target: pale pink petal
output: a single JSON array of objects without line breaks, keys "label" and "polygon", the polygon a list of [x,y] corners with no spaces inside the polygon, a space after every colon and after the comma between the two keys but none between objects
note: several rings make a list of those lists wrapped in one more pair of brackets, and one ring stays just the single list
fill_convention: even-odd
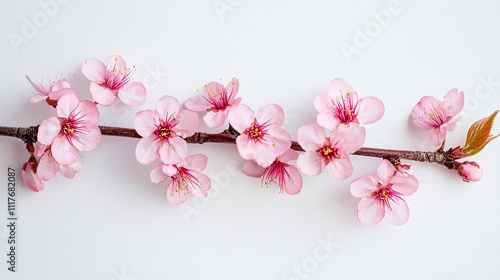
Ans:
[{"label": "pale pink petal", "polygon": [[350,186],[350,190],[352,195],[355,197],[360,198],[371,197],[373,192],[377,190],[377,187],[378,183],[376,179],[376,178],[369,174],[365,174],[352,182]]},{"label": "pale pink petal", "polygon": [[357,118],[360,124],[370,124],[380,120],[384,113],[385,109],[383,102],[378,98],[369,96],[370,97],[365,97],[360,99],[358,104],[359,108],[359,112],[358,113]]},{"label": "pale pink petal", "polygon": [[377,199],[371,198],[362,198],[358,205],[357,216],[360,223],[366,226],[370,226],[378,224],[381,221],[385,214],[385,210],[383,206],[377,203]]},{"label": "pale pink petal", "polygon": [[232,101],[233,101],[235,97],[239,90],[239,79],[233,77],[226,87],[226,92],[229,97],[228,102],[229,100],[230,105],[233,105]]},{"label": "pale pink petal", "polygon": [[349,84],[345,81],[339,78],[335,78],[330,84],[327,93],[329,97],[333,100],[335,100],[342,99],[342,95],[344,95],[348,92],[353,93],[354,95],[355,92],[351,85]]},{"label": "pale pink petal", "polygon": [[66,165],[59,165],[59,171],[67,178],[73,178],[77,172],[78,172],[82,169],[82,165],[78,160],[73,163],[74,164]]},{"label": "pale pink petal", "polygon": [[151,135],[151,136],[144,138],[141,139],[138,143],[136,147],[135,154],[137,159],[139,163],[146,165],[151,163],[155,161],[159,158],[159,154],[160,144],[157,140],[155,135]]},{"label": "pale pink petal", "polygon": [[411,195],[416,192],[417,189],[419,184],[417,179],[412,175],[407,175],[409,176],[395,176],[391,179],[392,189],[406,196]]},{"label": "pale pink petal", "polygon": [[192,188],[190,188],[191,193],[195,196],[198,197],[203,198],[207,197],[208,193],[206,192],[210,189],[211,185],[211,181],[208,176],[207,176],[196,171],[192,171],[190,172],[198,181],[198,187],[194,182]]},{"label": "pale pink petal", "polygon": [[236,140],[237,147],[240,155],[243,159],[247,159],[249,160],[254,158],[256,154],[256,151],[254,147],[255,144],[253,140],[251,140],[249,136],[245,134],[241,134],[243,135],[238,136]]},{"label": "pale pink petal", "polygon": [[350,122],[347,126],[343,125],[338,128],[337,132],[331,132],[330,138],[332,143],[338,143],[336,147],[347,152],[347,153],[351,154],[355,152],[360,148],[361,148],[364,143],[366,136],[366,132],[365,128],[355,123]]},{"label": "pale pink petal", "polygon": [[260,109],[257,114],[256,117],[258,123],[261,124],[273,125],[278,126],[282,126],[282,125],[284,121],[284,112],[282,108],[278,105],[276,104],[268,104]]},{"label": "pale pink petal", "polygon": [[298,142],[304,150],[316,150],[322,147],[326,138],[325,132],[323,128],[316,124],[311,124],[300,127],[297,132],[297,140]]},{"label": "pale pink petal", "polygon": [[57,91],[52,91],[48,94],[48,98],[51,100],[58,100],[63,96],[67,94],[71,94],[75,95],[76,94],[74,90],[71,88],[64,88]]},{"label": "pale pink petal", "polygon": [[52,92],[59,91],[63,89],[72,89],[72,87],[70,83],[67,80],[63,79],[61,80],[60,80],[55,83],[54,84],[51,89]]},{"label": "pale pink petal", "polygon": [[168,95],[164,95],[166,96],[163,96],[157,101],[156,110],[161,120],[166,121],[168,116],[172,115],[176,115],[179,111],[180,107],[178,100],[174,97]]},{"label": "pale pink petal", "polygon": [[110,56],[107,60],[107,65],[114,66],[114,68],[118,70],[119,71],[123,70],[126,66],[126,63],[120,55],[112,55],[114,56]]},{"label": "pale pink petal", "polygon": [[262,177],[263,173],[264,175],[265,168],[258,165],[255,161],[251,160],[245,160],[242,168],[244,173],[248,176],[258,178]]},{"label": "pale pink petal", "polygon": [[332,112],[333,110],[333,104],[331,98],[327,95],[328,94],[324,92],[316,95],[313,100],[313,104],[315,108],[318,112]]},{"label": "pale pink petal", "polygon": [[341,123],[339,119],[330,111],[321,111],[317,116],[317,123],[321,126],[329,130],[330,131],[336,131]]},{"label": "pale pink petal", "polygon": [[33,104],[37,103],[46,99],[48,97],[45,95],[40,94],[36,94],[30,98],[28,102],[29,104]]},{"label": "pale pink petal", "polygon": [[21,170],[21,176],[22,180],[26,186],[27,186],[32,190],[36,192],[40,191],[44,189],[44,185],[36,173],[34,173],[32,168],[32,164],[28,162],[26,162]]},{"label": "pale pink petal", "polygon": [[409,209],[407,204],[406,201],[400,198],[394,197],[394,201],[390,202],[391,207],[385,209],[385,216],[387,220],[390,224],[397,225],[402,225],[406,223],[408,221],[409,217]]},{"label": "pale pink petal", "polygon": [[39,160],[37,171],[38,177],[42,180],[47,181],[53,178],[56,173],[57,173],[58,169],[58,164],[52,156],[49,156],[49,152],[46,152]]},{"label": "pale pink petal", "polygon": [[307,151],[304,153],[299,155],[298,159],[297,160],[297,165],[301,172],[305,174],[310,176],[314,176],[320,174],[322,171],[324,167],[324,162],[322,157],[315,151]]},{"label": "pale pink petal", "polygon": [[203,119],[207,125],[208,126],[214,128],[215,128],[219,127],[223,125],[225,121],[227,113],[224,111],[208,111],[203,118]]},{"label": "pale pink petal", "polygon": [[134,119],[134,127],[138,134],[142,137],[148,137],[153,134],[156,130],[157,128],[155,124],[155,118],[156,112],[155,112],[151,110],[144,110],[136,113],[136,115]]},{"label": "pale pink petal", "polygon": [[270,144],[273,151],[273,157],[275,158],[281,155],[289,149],[291,145],[291,139],[289,134],[283,129],[279,127],[271,127],[267,129],[268,135],[264,136],[262,142],[268,144]]},{"label": "pale pink petal", "polygon": [[[204,85],[202,93],[202,97],[206,99],[210,104],[214,106],[216,102],[222,101],[222,94],[225,89],[223,85],[217,82],[209,82],[208,84]],[[220,100],[215,102],[214,101],[214,100]]]},{"label": "pale pink petal", "polygon": [[250,158],[253,160],[259,165],[263,167],[267,167],[271,165],[274,161],[276,159],[276,155],[279,154],[269,142],[265,142],[263,143],[255,143],[254,146],[254,153],[255,151],[253,158]]},{"label": "pale pink petal", "polygon": [[70,94],[63,96],[58,100],[57,107],[56,106],[57,112],[57,116],[63,118],[68,118],[72,112],[73,112],[80,102],[80,100],[75,96],[77,95]]},{"label": "pale pink petal", "polygon": [[445,140],[446,136],[446,131],[441,131],[440,128],[436,128],[429,132],[429,133],[426,138],[427,141],[430,145],[437,146],[441,145],[444,140]]},{"label": "pale pink petal", "polygon": [[74,135],[72,143],[77,150],[82,151],[90,151],[96,149],[98,145],[101,141],[101,132],[99,128],[96,124],[88,123],[86,127],[84,132]]},{"label": "pale pink petal", "polygon": [[186,108],[187,108],[190,110],[199,112],[200,111],[205,111],[213,106],[207,102],[201,95],[197,95],[186,100],[185,103]]},{"label": "pale pink petal", "polygon": [[54,117],[50,117],[42,122],[39,127],[37,137],[38,141],[45,145],[50,145],[54,140],[61,130],[61,124],[58,118]]},{"label": "pale pink petal", "polygon": [[284,152],[284,153],[277,157],[278,160],[284,163],[287,163],[288,161],[295,160],[298,158],[298,154],[295,150],[289,149],[288,150]]},{"label": "pale pink petal", "polygon": [[162,167],[164,166],[161,164],[156,167],[150,172],[150,178],[153,183],[157,184],[165,181],[169,176],[163,172]]},{"label": "pale pink petal", "polygon": [[446,111],[448,116],[454,116],[459,113],[463,109],[464,105],[464,94],[462,91],[460,92],[455,88],[453,89],[452,89],[445,95],[444,100],[444,108]]},{"label": "pale pink petal", "polygon": [[459,116],[454,116],[449,120],[441,125],[439,128],[441,131],[445,132],[449,132],[454,131],[457,127],[457,125],[458,121],[462,118]]},{"label": "pale pink petal", "polygon": [[393,177],[396,170],[392,163],[388,160],[384,159],[378,167],[374,175],[378,182],[383,186],[387,186],[390,182]]},{"label": "pale pink petal", "polygon": [[60,135],[55,138],[51,146],[51,151],[54,158],[58,163],[64,165],[68,165],[74,163],[77,159],[77,151],[69,142],[66,138],[65,136]]},{"label": "pale pink petal", "polygon": [[168,141],[161,141],[161,145],[159,151],[160,158],[164,164],[176,164],[181,162],[187,157],[188,153],[188,149],[187,144],[185,140],[179,137],[170,138]]},{"label": "pale pink petal", "polygon": [[92,82],[94,82],[98,84],[101,84],[105,82],[106,68],[104,64],[100,61],[95,59],[92,59],[85,61],[82,66],[82,72],[84,76]]},{"label": "pale pink petal", "polygon": [[178,124],[174,129],[175,133],[176,133],[182,137],[188,137],[192,135],[198,130],[199,126],[199,118],[198,114],[192,111],[185,109],[183,109],[178,113],[176,118],[178,122]]},{"label": "pale pink petal", "polygon": [[182,166],[188,169],[200,172],[204,170],[207,165],[208,161],[208,157],[202,154],[196,154],[194,155],[188,156],[182,164]]},{"label": "pale pink petal", "polygon": [[171,177],[177,174],[178,170],[177,166],[175,165],[166,164],[162,164],[162,170],[167,176]]},{"label": "pale pink petal", "polygon": [[122,87],[118,94],[118,96],[123,103],[129,106],[138,106],[144,103],[146,98],[146,89],[142,83],[138,82],[131,82]]},{"label": "pale pink petal", "polygon": [[325,167],[325,169],[329,175],[333,178],[337,180],[343,180],[349,177],[353,172],[353,167],[349,158],[348,154],[344,152],[344,153],[341,154],[340,158],[332,160]]},{"label": "pale pink petal", "polygon": [[286,167],[285,169],[289,176],[290,176],[290,180],[286,181],[286,186],[284,186],[284,189],[288,194],[293,195],[298,194],[301,190],[303,186],[303,182],[301,174],[295,166],[289,165],[291,166]]},{"label": "pale pink petal", "polygon": [[40,157],[41,156],[45,153],[46,148],[47,150],[48,145],[43,144],[39,141],[38,140],[35,144],[36,155]]},{"label": "pale pink petal", "polygon": [[35,90],[36,91],[42,95],[47,96],[47,95],[49,91],[42,86],[33,82],[29,77],[29,76],[26,75],[26,77],[29,82]]},{"label": "pale pink petal", "polygon": [[430,129],[435,127],[435,125],[429,121],[429,113],[431,109],[435,108],[442,107],[443,103],[430,96],[425,96],[421,98],[421,99],[414,108],[412,112],[413,123],[418,127],[425,129]]},{"label": "pale pink petal", "polygon": [[102,86],[96,83],[92,82],[90,83],[90,87],[89,89],[94,100],[98,103],[103,106],[107,106],[111,105],[114,101],[116,97],[116,95],[110,90],[106,87]]},{"label": "pale pink petal", "polygon": [[175,205],[177,205],[184,202],[189,196],[190,192],[186,191],[187,190],[182,190],[174,192],[174,182],[172,179],[172,181],[167,189],[167,200],[171,203]]},{"label": "pale pink petal", "polygon": [[86,100],[80,102],[75,110],[75,114],[79,114],[75,117],[82,121],[85,121],[89,123],[96,124],[98,123],[100,114],[96,105],[96,104],[90,101]]},{"label": "pale pink petal", "polygon": [[253,122],[255,118],[254,112],[246,105],[242,104],[239,105],[231,108],[228,114],[228,120],[232,127],[236,129],[238,132],[243,133],[246,129],[250,127]]}]

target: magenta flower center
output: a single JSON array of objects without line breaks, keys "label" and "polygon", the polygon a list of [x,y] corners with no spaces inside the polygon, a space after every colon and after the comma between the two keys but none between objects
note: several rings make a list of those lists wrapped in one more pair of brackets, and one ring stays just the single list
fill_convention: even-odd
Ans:
[{"label": "magenta flower center", "polygon": [[288,164],[275,160],[270,166],[265,169],[262,179],[263,184],[267,187],[272,183],[277,184],[280,188],[280,192],[283,192],[283,188],[286,188],[287,183],[292,183],[293,185],[293,180],[285,168],[289,166]]},{"label": "magenta flower center", "polygon": [[257,122],[255,118],[254,120],[250,127],[245,130],[244,133],[248,135],[250,138],[256,142],[260,142],[267,133],[266,130],[267,125],[263,124],[262,125]]},{"label": "magenta flower center", "polygon": [[104,84],[105,84],[107,88],[113,91],[117,91],[119,90],[131,80],[133,72],[135,71],[135,67],[134,65],[132,69],[126,67],[122,69],[118,69],[116,68],[116,64],[117,58],[115,58],[115,63],[112,67],[108,67],[106,71],[105,80]]},{"label": "magenta flower center", "polygon": [[333,101],[334,109],[334,115],[343,123],[347,123],[351,122],[355,120],[359,111],[358,104],[358,98],[356,93],[350,92],[345,93],[347,94],[342,94],[340,98],[337,97],[337,99]]},{"label": "magenta flower center", "polygon": [[228,105],[229,101],[229,97],[227,94],[226,90],[223,88],[215,87],[217,88],[212,88],[208,90],[208,99],[204,97],[206,101],[212,105],[214,107],[209,110],[217,111],[226,109]]},{"label": "magenta flower center", "polygon": [[440,127],[442,124],[446,122],[447,118],[441,104],[439,104],[436,106],[433,102],[432,104],[432,108],[428,109],[429,108],[424,108],[424,113],[427,118],[427,121],[434,127]]},{"label": "magenta flower center", "polygon": [[327,139],[322,147],[316,151],[321,155],[321,156],[326,163],[327,163],[336,159],[340,158],[340,151],[330,143],[329,139]]},{"label": "magenta flower center", "polygon": [[81,143],[79,139],[79,135],[85,134],[85,127],[86,125],[84,119],[83,121],[84,114],[80,115],[81,112],[79,112],[74,115],[74,110],[67,119],[63,119],[61,125],[61,129],[59,133],[59,134],[64,135],[70,144],[73,145],[72,141],[75,140]]},{"label": "magenta flower center", "polygon": [[383,205],[392,210],[390,203],[390,201],[395,202],[394,198],[398,198],[401,199],[401,194],[398,192],[392,189],[392,184],[388,184],[390,185],[384,187],[379,184],[379,188],[377,191],[373,191],[371,195],[376,199],[379,205]]},{"label": "magenta flower center", "polygon": [[178,124],[176,120],[173,116],[174,115],[170,115],[165,122],[162,122],[158,125],[156,125],[157,128],[154,133],[156,137],[161,139],[162,140],[167,140],[172,137],[176,136],[174,129],[174,127]]},{"label": "magenta flower center", "polygon": [[183,167],[178,167],[178,171],[175,175],[171,177],[173,186],[172,189],[171,196],[178,195],[178,196],[182,195],[186,195],[190,193],[193,189],[197,188],[201,188],[203,184],[193,175],[189,172],[190,170]]}]

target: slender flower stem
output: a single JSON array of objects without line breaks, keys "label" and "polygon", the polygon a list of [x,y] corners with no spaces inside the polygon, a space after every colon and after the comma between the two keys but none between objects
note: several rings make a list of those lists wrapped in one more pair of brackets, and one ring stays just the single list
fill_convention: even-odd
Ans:
[{"label": "slender flower stem", "polygon": [[[400,159],[422,162],[436,163],[445,166],[449,169],[457,169],[458,165],[454,164],[456,159],[451,156],[450,151],[444,151],[440,149],[437,151],[419,151],[397,150],[362,147],[353,155],[383,158],[395,161],[402,160]],[[214,143],[218,143],[235,144],[239,133],[230,126],[229,128],[220,133],[212,134],[201,132],[197,132],[192,136],[185,138],[186,142],[195,144]],[[0,136],[8,136],[18,138],[27,144],[34,144],[37,140],[38,126],[22,127],[6,127],[0,126]],[[102,135],[136,138],[142,138],[134,129],[108,126],[99,126]],[[298,151],[304,151],[300,144],[295,141],[292,141],[291,149]]]}]

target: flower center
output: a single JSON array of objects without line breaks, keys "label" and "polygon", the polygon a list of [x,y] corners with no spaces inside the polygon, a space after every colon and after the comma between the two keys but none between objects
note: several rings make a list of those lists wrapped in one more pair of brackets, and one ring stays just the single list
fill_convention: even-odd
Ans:
[{"label": "flower center", "polygon": [[270,166],[265,169],[262,179],[262,183],[267,187],[272,183],[274,183],[280,186],[280,192],[283,192],[283,190],[287,185],[289,183],[293,184],[293,180],[285,168],[289,166],[288,164],[275,160]]},{"label": "flower center", "polygon": [[257,141],[261,141],[264,136],[266,132],[265,130],[265,126],[258,123],[257,122],[255,118],[254,120],[250,127],[246,129],[245,134],[247,134],[252,140]]},{"label": "flower center", "polygon": [[335,159],[340,158],[339,150],[332,145],[329,140],[328,138],[325,142],[325,143],[322,148],[318,149],[317,151],[323,158],[326,162],[326,164],[327,164]]},{"label": "flower center", "polygon": [[113,65],[109,65],[106,71],[105,80],[104,85],[105,83],[106,87],[113,91],[117,91],[119,90],[131,80],[132,76],[132,75],[135,71],[135,66],[131,67],[133,69],[125,67],[121,69],[116,68],[116,64],[117,58],[115,58],[115,62]]},{"label": "flower center", "polygon": [[348,92],[345,94],[343,94],[334,101],[333,100],[334,110],[334,114],[340,119],[342,123],[347,123],[351,122],[355,120],[359,111],[358,104],[358,98],[356,92]]},{"label": "flower center", "polygon": [[63,130],[64,134],[70,134],[74,133],[75,129],[72,124],[71,122],[66,122],[63,126]]},{"label": "flower center", "polygon": [[189,170],[183,167],[178,167],[178,171],[175,175],[171,177],[173,184],[172,192],[170,194],[171,196],[178,195],[180,196],[182,191],[182,195],[186,195],[193,191],[193,190],[197,188],[201,188],[203,184],[194,176],[189,172]]}]

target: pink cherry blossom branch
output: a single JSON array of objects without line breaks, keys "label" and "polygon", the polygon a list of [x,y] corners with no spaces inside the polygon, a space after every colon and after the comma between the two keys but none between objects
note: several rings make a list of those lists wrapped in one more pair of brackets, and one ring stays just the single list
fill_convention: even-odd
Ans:
[{"label": "pink cherry blossom branch", "polygon": [[[353,154],[355,155],[373,157],[388,159],[394,162],[401,160],[406,160],[422,162],[435,163],[445,166],[449,169],[457,170],[459,166],[455,161],[458,157],[454,157],[452,149],[445,151],[442,149],[435,151],[420,151],[398,150],[376,148],[362,147]],[[236,139],[239,133],[231,127],[220,133],[213,134],[202,132],[197,132],[192,136],[184,138],[187,143],[197,144],[212,143],[219,143],[236,144]],[[34,144],[37,140],[38,126],[22,127],[6,127],[0,126],[0,135],[18,138],[28,145]],[[109,126],[99,126],[102,135],[136,138],[142,138],[135,129]],[[291,149],[298,151],[305,151],[298,142],[292,140]]]}]

